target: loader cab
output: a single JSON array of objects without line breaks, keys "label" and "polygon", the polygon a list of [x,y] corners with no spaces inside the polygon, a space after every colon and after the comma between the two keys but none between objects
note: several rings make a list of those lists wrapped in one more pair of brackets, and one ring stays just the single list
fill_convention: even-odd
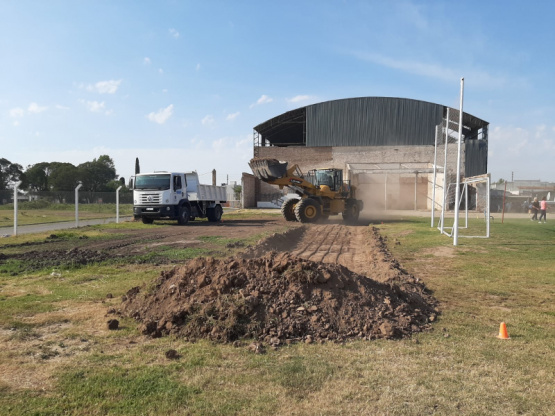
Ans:
[{"label": "loader cab", "polygon": [[330,189],[330,190],[335,192],[339,191],[343,184],[343,179],[342,170],[338,169],[316,169],[308,172],[308,173],[305,179],[311,183],[316,186],[327,185]]}]

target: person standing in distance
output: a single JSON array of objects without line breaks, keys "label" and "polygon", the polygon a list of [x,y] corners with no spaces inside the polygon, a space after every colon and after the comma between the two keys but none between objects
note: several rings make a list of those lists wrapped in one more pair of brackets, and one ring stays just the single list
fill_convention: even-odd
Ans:
[{"label": "person standing in distance", "polygon": [[544,196],[541,201],[540,204],[540,212],[539,223],[541,223],[542,217],[544,221],[542,222],[546,223],[546,218],[547,204],[546,197]]},{"label": "person standing in distance", "polygon": [[538,213],[540,209],[540,205],[537,197],[535,197],[532,203],[532,214],[533,214],[531,218],[532,222],[534,220],[538,220]]}]

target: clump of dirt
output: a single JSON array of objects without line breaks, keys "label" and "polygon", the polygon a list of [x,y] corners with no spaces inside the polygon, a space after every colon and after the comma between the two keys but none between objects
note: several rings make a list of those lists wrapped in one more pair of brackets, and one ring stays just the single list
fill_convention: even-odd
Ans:
[{"label": "clump of dirt", "polygon": [[353,272],[342,265],[316,262],[293,256],[285,252],[279,253],[272,251],[260,257],[252,258],[231,257],[226,259],[196,258],[185,265],[162,273],[152,287],[134,287],[124,297],[120,313],[139,320],[142,334],[156,337],[173,333],[191,340],[205,338],[218,342],[231,342],[244,338],[260,340],[275,346],[301,340],[306,342],[343,341],[350,339],[402,338],[429,328],[437,313],[433,299],[421,284],[405,281],[403,287],[390,283],[381,283]]},{"label": "clump of dirt", "polygon": [[262,256],[270,251],[283,251],[285,252],[290,250],[293,242],[299,240],[306,230],[306,226],[299,226],[297,227],[293,227],[282,233],[275,233],[257,242],[256,246],[249,246],[240,256],[244,258],[253,258]]},{"label": "clump of dirt", "polygon": [[0,265],[11,259],[23,261],[20,267],[20,272],[28,271],[27,272],[39,270],[50,267],[66,267],[87,264],[104,261],[113,257],[109,253],[102,251],[74,248],[67,250],[62,250],[40,251],[35,250],[23,253],[4,256],[0,257]]}]

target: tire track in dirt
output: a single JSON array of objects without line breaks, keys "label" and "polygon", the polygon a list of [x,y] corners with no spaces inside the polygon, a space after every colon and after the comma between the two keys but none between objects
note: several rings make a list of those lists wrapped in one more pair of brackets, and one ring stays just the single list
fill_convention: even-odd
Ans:
[{"label": "tire track in dirt", "polygon": [[392,276],[387,271],[387,262],[384,257],[384,251],[367,226],[352,226],[341,224],[314,224],[307,227],[301,238],[296,242],[292,242],[291,254],[312,261],[336,264],[340,264],[357,273],[371,277],[376,280],[381,281],[387,280]]},{"label": "tire track in dirt", "polygon": [[323,225],[317,224],[307,228],[303,236],[296,244],[292,252],[293,255],[309,260],[317,262],[332,263],[339,263],[351,269],[354,255],[351,238],[351,232],[346,226],[335,224],[327,224]]}]

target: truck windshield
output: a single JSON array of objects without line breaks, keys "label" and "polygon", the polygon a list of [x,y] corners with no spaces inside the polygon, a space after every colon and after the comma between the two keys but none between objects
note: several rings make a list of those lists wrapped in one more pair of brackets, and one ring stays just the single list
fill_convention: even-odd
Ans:
[{"label": "truck windshield", "polygon": [[135,189],[140,189],[145,190],[149,189],[164,190],[170,189],[170,174],[158,174],[156,175],[144,175],[136,176],[135,183]]}]

